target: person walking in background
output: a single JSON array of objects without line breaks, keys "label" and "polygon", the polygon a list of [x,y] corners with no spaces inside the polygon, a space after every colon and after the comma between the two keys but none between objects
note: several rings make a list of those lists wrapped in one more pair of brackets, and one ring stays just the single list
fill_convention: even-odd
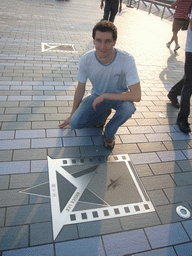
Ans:
[{"label": "person walking in background", "polygon": [[[104,14],[103,19],[103,20],[107,20],[113,22],[114,22],[115,17],[118,11],[119,8],[119,13],[121,12],[122,8],[122,0],[105,0]],[[104,0],[101,0],[101,3],[100,8],[102,9],[104,4]]]},{"label": "person walking in background", "polygon": [[171,39],[166,45],[169,49],[170,47],[172,42],[175,41],[175,46],[174,50],[175,54],[176,52],[180,47],[179,43],[178,42],[178,35],[177,35],[180,29],[182,29],[185,23],[188,19],[188,17],[191,11],[192,4],[192,0],[178,0],[172,4],[170,8],[175,9],[175,12],[173,16],[174,19],[172,29],[173,35]]},{"label": "person walking in background", "polygon": [[[177,123],[179,127],[182,132],[187,133],[191,132],[190,125],[189,127],[188,119],[190,112],[190,100],[192,92],[192,20],[191,18],[189,28],[188,26],[186,45],[185,52],[185,61],[184,76],[182,80],[176,84],[178,88],[178,92],[182,86],[181,96],[180,111],[179,111],[177,119]],[[192,10],[191,12],[191,16],[192,18]],[[173,92],[176,88],[173,87],[174,88]]]},{"label": "person walking in background", "polygon": [[[111,22],[102,20],[93,27],[92,35],[95,49],[88,52],[81,57],[77,76],[78,84],[75,92],[73,105],[71,114],[64,122],[60,124],[60,128],[65,128],[68,124],[74,129],[78,129],[96,127],[100,127],[104,125],[109,114],[109,109],[114,109],[115,113],[105,127],[104,140],[104,147],[110,150],[114,148],[115,142],[115,134],[120,126],[130,118],[136,109],[133,102],[139,102],[141,99],[141,93],[140,82],[134,59],[131,55],[124,51],[114,48],[117,38],[117,30],[115,25]],[[83,98],[86,90],[86,83],[88,78],[92,84],[91,94]]]}]

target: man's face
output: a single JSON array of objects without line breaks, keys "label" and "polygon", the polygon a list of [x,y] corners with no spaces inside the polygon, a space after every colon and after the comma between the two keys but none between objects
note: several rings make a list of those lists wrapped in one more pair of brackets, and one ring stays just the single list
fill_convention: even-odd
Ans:
[{"label": "man's face", "polygon": [[116,43],[116,39],[114,42],[112,35],[112,32],[104,32],[96,31],[95,38],[93,41],[95,46],[96,52],[96,56],[97,54],[98,59],[101,59],[105,58],[110,57],[113,52],[114,47]]}]

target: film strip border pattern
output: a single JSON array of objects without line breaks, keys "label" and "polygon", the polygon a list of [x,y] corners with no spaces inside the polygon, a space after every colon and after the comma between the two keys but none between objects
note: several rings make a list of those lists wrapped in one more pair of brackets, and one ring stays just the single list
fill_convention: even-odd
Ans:
[{"label": "film strip border pattern", "polygon": [[74,224],[79,223],[92,221],[101,220],[119,217],[123,217],[138,214],[154,211],[154,207],[150,201],[145,201],[147,202],[141,203],[124,205],[111,207],[101,208],[103,209],[90,210],[74,212],[68,217],[65,223],[66,224]]}]

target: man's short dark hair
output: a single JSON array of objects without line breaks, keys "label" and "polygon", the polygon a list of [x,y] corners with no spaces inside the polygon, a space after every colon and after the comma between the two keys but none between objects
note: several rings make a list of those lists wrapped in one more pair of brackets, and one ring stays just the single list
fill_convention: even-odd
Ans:
[{"label": "man's short dark hair", "polygon": [[112,34],[112,35],[114,42],[117,38],[117,29],[115,25],[111,22],[109,21],[103,20],[99,22],[98,22],[93,29],[92,34],[93,39],[95,39],[96,31],[105,32],[111,32]]}]

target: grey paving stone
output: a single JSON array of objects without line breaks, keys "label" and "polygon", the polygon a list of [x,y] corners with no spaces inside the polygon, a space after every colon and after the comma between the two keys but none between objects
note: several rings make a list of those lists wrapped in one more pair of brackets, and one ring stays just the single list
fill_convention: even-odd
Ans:
[{"label": "grey paving stone", "polygon": [[10,115],[2,114],[4,115],[0,115],[0,121],[3,122],[11,122],[9,121],[14,122],[15,122],[17,117],[15,116],[17,115],[13,115],[9,114]]},{"label": "grey paving stone", "polygon": [[137,134],[135,133],[142,134],[140,133],[144,134],[149,133],[153,133],[154,132],[152,128],[150,127],[152,126],[131,126],[133,127],[129,127],[129,131],[130,130],[132,134]]},{"label": "grey paving stone", "polygon": [[20,188],[18,189],[26,188],[38,185],[48,181],[48,174],[45,172],[41,172],[39,173],[35,173],[21,174],[17,174],[11,175],[9,188],[12,189],[13,189]]},{"label": "grey paving stone", "polygon": [[32,100],[32,96],[8,96],[8,101],[31,101]]},{"label": "grey paving stone", "polygon": [[32,100],[35,101],[42,101],[55,100],[55,96],[46,96],[42,95],[44,96],[32,96]]},{"label": "grey paving stone", "polygon": [[30,140],[28,139],[20,139],[16,140],[17,139],[13,140],[4,140],[0,141],[0,149],[6,150],[7,149],[23,149],[30,148]]},{"label": "grey paving stone", "polygon": [[185,149],[187,150],[182,150],[182,151],[187,158],[188,159],[192,159],[192,149]]},{"label": "grey paving stone", "polygon": [[164,189],[164,191],[166,195],[171,203],[176,203],[190,201],[192,200],[192,186],[190,185],[186,186],[172,188],[168,188]]},{"label": "grey paving stone", "polygon": [[65,252],[65,255],[73,256],[75,255],[82,256],[89,255],[96,256],[100,255],[101,256],[105,256],[105,254],[102,242],[100,237],[94,237],[92,238],[82,239],[66,242],[60,243],[56,243],[55,245],[56,255],[58,256],[62,256],[64,255],[63,253]]},{"label": "grey paving stone", "polygon": [[50,204],[38,204],[34,205],[24,205],[13,207],[9,207],[7,210],[5,226],[16,226],[20,225],[36,223],[43,222],[50,222],[51,220],[50,208]]},{"label": "grey paving stone", "polygon": [[2,161],[7,162],[12,160],[13,151],[11,150],[4,150],[6,151],[2,150],[1,149],[0,158],[0,162],[4,162]]},{"label": "grey paving stone", "polygon": [[[50,198],[49,197],[45,197],[37,195],[29,195],[29,204],[33,204],[31,205],[37,204],[41,204],[50,203]],[[48,184],[48,183],[49,182],[45,183]]]},{"label": "grey paving stone", "polygon": [[18,130],[27,129],[31,129],[31,122],[3,122],[1,129],[4,130]]},{"label": "grey paving stone", "polygon": [[4,225],[5,220],[6,208],[0,208],[0,227],[3,227]]},{"label": "grey paving stone", "polygon": [[46,136],[49,137],[74,137],[75,135],[75,131],[72,129],[62,129],[56,128],[54,129],[46,129]]},{"label": "grey paving stone", "polygon": [[20,101],[22,102],[19,102],[20,107],[26,108],[27,107],[40,107],[38,108],[43,107],[44,107],[45,103],[44,101],[28,101],[30,102],[24,101]]},{"label": "grey paving stone", "polygon": [[6,162],[0,163],[0,171],[1,175],[6,174],[23,173],[29,173],[30,171],[30,162],[28,161],[13,161],[11,162]]},{"label": "grey paving stone", "polygon": [[51,243],[53,242],[52,230],[52,226],[51,222],[47,222],[43,223],[39,223],[31,224],[30,227],[30,244],[31,246],[40,245]]},{"label": "grey paving stone", "polygon": [[77,136],[81,137],[86,136],[101,135],[102,135],[102,129],[100,128],[95,129],[97,128],[85,128],[83,129],[79,129],[75,130]]},{"label": "grey paving stone", "polygon": [[106,253],[111,256],[116,256],[125,255],[137,252],[145,251],[150,249],[150,247],[146,237],[143,231],[144,230],[135,230],[137,231],[132,231],[115,234],[103,236],[103,240]]},{"label": "grey paving stone", "polygon": [[57,108],[55,107],[43,107],[39,108],[37,107],[33,107],[32,109],[32,113],[44,113],[42,114],[49,113],[57,113]]},{"label": "grey paving stone", "polygon": [[[29,246],[28,245],[28,239],[29,229],[27,225],[23,225],[25,226],[12,227],[4,228],[0,228],[0,238],[1,236],[0,245],[1,250],[6,250],[20,248]],[[6,254],[10,252],[3,252],[3,255],[12,255],[10,254]],[[17,254],[11,254],[15,256]]]},{"label": "grey paving stone", "polygon": [[80,152],[78,147],[65,147],[61,148],[48,148],[48,156],[49,156],[54,159],[62,158],[75,157],[80,157]]},{"label": "grey paving stone", "polygon": [[15,131],[0,131],[0,139],[14,139]]},{"label": "grey paving stone", "polygon": [[31,142],[31,148],[40,148],[55,147],[62,147],[62,139],[60,138],[45,138],[43,139],[32,139]]},{"label": "grey paving stone", "polygon": [[53,244],[47,244],[49,245],[44,245],[35,247],[31,247],[20,249],[9,251],[3,252],[3,256],[24,256],[28,255],[33,256],[54,256],[54,251]]},{"label": "grey paving stone", "polygon": [[190,171],[192,171],[192,160],[180,160],[182,161],[177,161],[177,163],[181,169],[185,172]]},{"label": "grey paving stone", "polygon": [[192,172],[186,172],[184,173],[176,173],[171,175],[177,186],[179,186],[192,185]]},{"label": "grey paving stone", "polygon": [[68,118],[69,115],[67,114],[45,114],[45,120],[50,121],[58,120],[62,120],[62,121]]},{"label": "grey paving stone", "polygon": [[135,168],[139,175],[139,177],[152,176],[153,174],[150,168],[149,169],[149,165],[145,164],[141,165],[135,165]]},{"label": "grey paving stone", "polygon": [[25,108],[21,107],[16,108],[18,107],[13,108],[11,107],[6,107],[5,113],[8,114],[19,114],[17,113],[24,114],[31,114],[31,108],[30,107],[26,108],[28,107]]},{"label": "grey paving stone", "polygon": [[188,236],[184,229],[180,223],[172,223],[174,224],[170,224],[153,227],[149,228],[145,228],[145,231],[148,239],[151,245],[152,249],[155,249],[168,246],[174,245],[182,243],[188,242],[189,240]]},{"label": "grey paving stone", "polygon": [[179,150],[174,150],[176,151],[171,151],[157,152],[157,154],[161,160],[161,161],[165,162],[166,161],[173,161],[182,160],[186,159],[185,155]]},{"label": "grey paving stone", "polygon": [[169,204],[169,202],[163,191],[164,190],[156,190],[152,191],[148,191],[148,194],[154,206],[162,205],[167,204]]},{"label": "grey paving stone", "polygon": [[118,232],[122,231],[122,229],[118,218],[114,218],[114,219],[105,220],[101,221],[97,221],[89,222],[85,223],[77,224],[80,238],[87,237],[96,236],[105,234]]},{"label": "grey paving stone", "polygon": [[[192,240],[192,220],[185,220],[187,221],[183,221],[182,224],[184,227],[191,240]],[[189,209],[190,212],[190,208],[188,207],[186,208]],[[184,206],[183,203],[182,205]]]},{"label": "grey paving stone", "polygon": [[32,129],[44,129],[57,128],[59,125],[59,121],[48,121],[40,122],[42,121],[38,121],[36,122],[32,122]]},{"label": "grey paving stone", "polygon": [[129,155],[131,159],[134,164],[146,164],[160,162],[160,160],[157,155],[157,154],[153,152],[154,153],[147,153],[135,154],[131,154]]},{"label": "grey paving stone", "polygon": [[63,138],[63,143],[65,147],[72,146],[80,146],[93,145],[93,143],[90,137],[76,137],[66,138],[67,137]]},{"label": "grey paving stone", "polygon": [[77,225],[64,225],[61,231],[57,237],[55,241],[56,242],[60,242],[72,240],[77,239],[79,238],[78,233]]},{"label": "grey paving stone", "polygon": [[31,171],[32,173],[37,172],[47,172],[48,170],[48,165],[47,160],[33,160],[35,161],[31,161]]},{"label": "grey paving stone", "polygon": [[8,189],[9,183],[9,175],[1,175],[0,182],[0,190]]},{"label": "grey paving stone", "polygon": [[155,175],[164,174],[172,173],[176,173],[181,172],[181,170],[178,165],[174,162],[163,162],[165,163],[161,163],[149,164],[149,165]]},{"label": "grey paving stone", "polygon": [[161,223],[156,212],[152,212],[148,213],[132,215],[127,217],[122,217],[120,218],[120,222],[124,231],[126,231],[136,229],[140,229],[142,228],[151,226],[160,225]]},{"label": "grey paving stone", "polygon": [[16,133],[15,138],[18,139],[34,138],[45,138],[45,131],[43,128],[42,130],[40,129],[36,130],[20,130],[16,131]]},{"label": "grey paving stone", "polygon": [[179,133],[170,133],[170,138],[171,136],[172,140],[190,140],[192,136],[189,134],[185,134],[181,132],[177,132]]},{"label": "grey paving stone", "polygon": [[168,175],[157,175],[159,176],[143,177],[141,179],[145,188],[148,190],[161,189],[166,188],[175,187],[175,184],[171,177]]},{"label": "grey paving stone", "polygon": [[173,248],[174,247],[166,247],[168,248],[159,249],[146,252],[135,254],[133,255],[136,256],[177,256]]},{"label": "grey paving stone", "polygon": [[46,159],[47,155],[47,150],[45,149],[26,149],[24,150],[14,150],[13,157],[13,161],[17,161],[18,159],[18,161],[27,160],[31,160]]},{"label": "grey paving stone", "polygon": [[190,148],[190,147],[186,141],[164,141],[163,143],[167,149],[168,150],[173,150],[186,149]]},{"label": "grey paving stone", "polygon": [[166,150],[165,145],[164,147],[163,142],[149,142],[147,143],[137,143],[138,147],[140,148],[141,152],[148,152],[161,151]]},{"label": "grey paving stone", "polygon": [[41,121],[45,120],[44,115],[45,114],[18,114],[18,118],[17,120],[18,122],[22,121],[20,122],[31,121]]},{"label": "grey paving stone", "polygon": [[143,134],[139,135],[135,135],[129,134],[131,135],[127,134],[129,135],[120,135],[120,137],[123,143],[136,143],[147,142],[147,139]]},{"label": "grey paving stone", "polygon": [[7,108],[12,107],[18,107],[19,103],[20,102],[12,102],[4,101],[0,101],[0,107],[9,107]]},{"label": "grey paving stone", "polygon": [[175,128],[173,127],[175,126],[169,125],[155,125],[157,126],[152,126],[152,129],[157,133],[172,132],[176,132]]},{"label": "grey paving stone", "polygon": [[158,134],[145,134],[145,135],[147,138],[149,142],[164,141],[171,141],[171,137],[166,133],[160,133]]},{"label": "grey paving stone", "polygon": [[107,156],[111,154],[111,151],[106,149],[105,147],[100,145],[96,146],[95,145],[93,146],[80,146],[80,151],[81,155],[85,157],[86,156],[99,156],[103,155]]},{"label": "grey paving stone", "polygon": [[2,190],[1,192],[0,190],[0,195],[1,199],[0,203],[0,207],[5,207],[17,205],[24,205],[28,203],[28,196],[27,196],[23,194],[19,194],[18,191],[19,190]]},{"label": "grey paving stone", "polygon": [[66,107],[64,106],[69,107],[69,105],[68,101],[63,101],[65,102],[61,101],[46,101],[45,103],[45,107]]},{"label": "grey paving stone", "polygon": [[126,143],[128,144],[116,144],[113,150],[113,154],[124,154],[125,152],[129,154],[130,153],[138,153],[140,152],[139,148],[137,144],[132,144]]},{"label": "grey paving stone", "polygon": [[188,243],[175,246],[174,247],[178,256],[191,256],[192,254],[192,242]]}]

